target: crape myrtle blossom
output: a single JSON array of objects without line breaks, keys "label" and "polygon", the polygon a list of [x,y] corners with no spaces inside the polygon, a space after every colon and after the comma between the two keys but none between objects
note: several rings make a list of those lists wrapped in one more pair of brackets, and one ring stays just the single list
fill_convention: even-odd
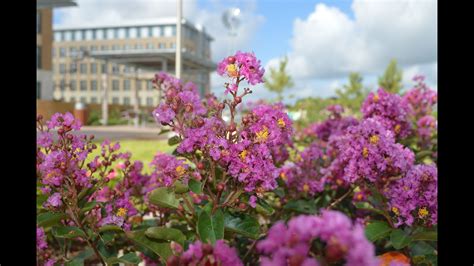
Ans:
[{"label": "crape myrtle blossom", "polygon": [[415,87],[406,92],[403,97],[403,101],[408,107],[409,113],[415,121],[426,115],[431,115],[433,111],[433,107],[437,102],[437,92],[429,88],[424,82],[425,77],[418,75],[413,78],[413,80],[418,83],[415,86]]},{"label": "crape myrtle blossom", "polygon": [[[378,265],[378,261],[375,255],[375,247],[366,239],[363,227],[358,223],[353,224],[349,218],[341,212],[335,211],[323,210],[321,215],[302,215],[292,218],[286,225],[281,221],[274,224],[270,229],[266,238],[257,242],[257,249],[262,255],[260,258],[260,265],[264,266],[309,265],[326,265],[326,263],[337,263],[345,260],[345,265],[356,266],[365,266]],[[321,264],[312,254],[312,242],[315,240],[323,241],[326,245],[322,259],[326,262]]]},{"label": "crape myrtle blossom", "polygon": [[[222,76],[226,76],[232,79],[236,79],[242,76],[250,85],[255,85],[259,83],[263,83],[264,68],[261,67],[260,60],[257,59],[253,53],[237,51],[235,55],[223,59],[218,65],[217,69],[217,73]],[[227,91],[237,92],[237,83],[239,82],[235,81],[228,86]]]},{"label": "crape myrtle blossom", "polygon": [[349,126],[356,125],[358,124],[358,120],[353,117],[342,117],[342,114],[344,111],[343,107],[339,105],[331,105],[326,108],[330,113],[329,118],[322,122],[318,123],[313,123],[303,130],[303,135],[307,136],[321,140],[325,142],[329,142],[329,137],[338,135],[342,135]]},{"label": "crape myrtle blossom", "polygon": [[168,187],[172,185],[177,180],[184,180],[187,185],[187,181],[189,166],[186,164],[184,159],[178,159],[171,155],[161,152],[157,152],[150,164],[153,170],[146,185],[146,192],[151,191],[158,187],[164,186]]},{"label": "crape myrtle blossom", "polygon": [[344,173],[343,177],[346,181],[351,183],[365,179],[371,182],[385,182],[387,178],[397,176],[406,172],[413,165],[414,159],[414,153],[409,149],[400,144],[395,143],[394,133],[386,128],[380,120],[375,118],[369,118],[363,120],[359,125],[349,127],[345,135],[336,138],[334,144],[338,151],[338,158],[331,163],[344,168]]},{"label": "crape myrtle blossom", "polygon": [[[36,231],[36,235],[37,251],[36,250],[37,255],[37,265],[53,266],[56,262],[56,260],[55,259],[50,257],[50,252],[47,251],[48,246],[46,236],[43,228],[41,227],[37,227]],[[40,257],[43,261],[43,263],[39,262],[38,260]]]},{"label": "crape myrtle blossom", "polygon": [[169,125],[177,115],[181,115],[187,119],[191,119],[197,116],[203,115],[207,112],[201,101],[196,85],[191,82],[185,84],[180,80],[164,72],[157,73],[153,81],[164,96],[164,100],[153,112],[153,116],[157,122],[163,125]]},{"label": "crape myrtle blossom", "polygon": [[314,196],[317,192],[321,192],[324,188],[325,180],[320,172],[323,153],[317,144],[318,143],[312,143],[301,152],[297,154],[295,162],[284,166],[280,174],[280,176],[289,189],[294,189],[298,192],[308,193],[309,195]]},{"label": "crape myrtle blossom", "polygon": [[437,224],[437,167],[434,165],[414,165],[401,179],[397,180],[387,188],[385,194],[389,200],[389,206],[390,210],[397,218],[396,226],[399,226],[403,224],[410,226],[416,221],[420,221],[421,224],[432,225]]},{"label": "crape myrtle blossom", "polygon": [[408,106],[399,95],[389,93],[381,88],[375,93],[371,92],[363,103],[361,109],[364,119],[367,118],[377,117],[382,124],[389,130],[393,131],[396,137],[405,138],[411,133],[411,124],[409,120],[409,110]]},{"label": "crape myrtle blossom", "polygon": [[176,265],[215,265],[238,266],[243,266],[243,264],[239,258],[235,249],[230,247],[222,240],[217,240],[214,246],[210,244],[203,243],[199,240],[190,244],[188,249],[184,253],[172,256],[168,258],[167,265],[173,266]]}]

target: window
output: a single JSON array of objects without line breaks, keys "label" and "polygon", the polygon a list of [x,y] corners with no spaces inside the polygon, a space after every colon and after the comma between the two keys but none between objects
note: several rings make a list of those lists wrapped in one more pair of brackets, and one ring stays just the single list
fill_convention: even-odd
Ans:
[{"label": "window", "polygon": [[112,50],[119,50],[120,48],[120,46],[118,45],[112,45]]},{"label": "window", "polygon": [[142,88],[142,81],[140,80],[136,80],[136,87],[137,91],[141,90]]},{"label": "window", "polygon": [[36,33],[39,34],[41,33],[41,14],[38,10],[37,12],[36,23],[36,29],[37,29]]},{"label": "window", "polygon": [[87,74],[87,64],[83,63],[81,63],[80,66],[80,73],[83,74]]},{"label": "window", "polygon": [[86,97],[80,97],[80,102],[85,103],[86,103]]},{"label": "window", "polygon": [[90,51],[97,51],[97,46],[93,45],[91,46],[90,47]]},{"label": "window", "polygon": [[143,45],[141,44],[136,44],[135,47],[135,49],[140,50],[138,49],[143,49]]},{"label": "window", "polygon": [[108,50],[108,46],[106,45],[101,45],[101,50],[104,51]]},{"label": "window", "polygon": [[87,81],[85,80],[81,80],[80,83],[80,90],[83,91],[87,91]]},{"label": "window", "polygon": [[120,67],[117,65],[113,65],[112,68],[112,73],[117,74],[120,72]]},{"label": "window", "polygon": [[152,28],[152,37],[160,37],[161,33],[161,30],[159,26],[156,26]]},{"label": "window", "polygon": [[71,97],[70,100],[70,102],[75,102],[76,101],[75,97]]},{"label": "window", "polygon": [[72,37],[72,32],[70,31],[65,31],[64,34],[64,40],[67,41],[71,41]]},{"label": "window", "polygon": [[129,32],[124,28],[119,28],[118,31],[118,37],[119,39],[123,39],[126,38],[126,34]]},{"label": "window", "polygon": [[147,43],[147,49],[154,49],[154,45],[151,43]]},{"label": "window", "polygon": [[126,105],[130,105],[130,97],[124,97],[123,100],[123,104]]},{"label": "window", "polygon": [[166,26],[164,29],[164,36],[167,37],[173,36],[173,28],[170,26]]},{"label": "window", "polygon": [[172,48],[176,48],[176,44],[175,43],[171,43],[170,46]]},{"label": "window", "polygon": [[141,98],[139,97],[137,97],[138,104],[140,107],[141,103]]},{"label": "window", "polygon": [[41,46],[37,46],[37,69],[41,69],[41,64],[42,66],[41,61]]},{"label": "window", "polygon": [[129,36],[127,37],[132,38],[137,38],[138,34],[139,34],[137,28],[133,27],[134,28],[129,28]]},{"label": "window", "polygon": [[106,73],[107,71],[107,67],[105,63],[102,63],[101,66],[101,73]]},{"label": "window", "polygon": [[153,89],[153,85],[151,81],[147,81],[147,89],[148,91],[152,91]]},{"label": "window", "polygon": [[77,85],[76,80],[70,80],[69,87],[70,90],[72,91],[76,91]]},{"label": "window", "polygon": [[153,27],[148,27],[148,37],[153,37]]},{"label": "window", "polygon": [[151,97],[147,97],[146,100],[146,105],[149,106],[153,106],[153,98]]},{"label": "window", "polygon": [[115,28],[117,29],[114,29],[114,39],[118,39],[120,35],[120,33],[119,28]]},{"label": "window", "polygon": [[90,84],[91,86],[91,91],[97,91],[98,89],[97,84],[97,80],[92,80]]},{"label": "window", "polygon": [[103,31],[105,30],[99,29],[97,30],[96,31],[96,38],[97,40],[101,40],[104,39],[105,32]]},{"label": "window", "polygon": [[51,56],[54,57],[55,57],[56,48],[55,50],[54,46],[51,51]]},{"label": "window", "polygon": [[55,32],[54,35],[54,41],[58,42],[63,40],[63,36],[62,32]]},{"label": "window", "polygon": [[97,104],[97,97],[91,97],[91,98],[90,102],[95,104],[96,102]]},{"label": "window", "polygon": [[159,47],[160,49],[164,49],[165,48],[165,44],[163,43],[159,43]]},{"label": "window", "polygon": [[74,39],[78,41],[83,40],[83,32],[80,30],[78,30],[74,32]]},{"label": "window", "polygon": [[149,32],[149,28],[147,27],[141,27],[140,29],[140,33],[139,37],[142,38],[148,37],[150,35]]},{"label": "window", "polygon": [[114,91],[118,91],[119,89],[119,80],[116,80],[116,79],[112,81],[112,90]]},{"label": "window", "polygon": [[37,88],[36,93],[36,99],[40,99],[41,97],[41,82],[37,81],[37,85],[36,90]]},{"label": "window", "polygon": [[60,49],[60,57],[66,57],[66,48],[62,47]]},{"label": "window", "polygon": [[123,47],[124,50],[130,50],[131,48],[132,47],[128,44],[125,44]]},{"label": "window", "polygon": [[91,30],[86,30],[85,35],[85,39],[88,40],[93,40],[93,31]]},{"label": "window", "polygon": [[77,54],[77,48],[75,47],[70,47],[69,50],[69,55],[74,56],[78,55]]},{"label": "window", "polygon": [[130,91],[130,80],[124,80],[123,85],[123,90],[126,91]]},{"label": "window", "polygon": [[114,39],[114,29],[107,29],[106,34],[106,38],[110,40],[110,39]]},{"label": "window", "polygon": [[90,68],[90,70],[92,74],[96,74],[97,72],[97,63],[91,63]]},{"label": "window", "polygon": [[70,66],[70,73],[77,73],[77,67],[76,63],[71,63]]},{"label": "window", "polygon": [[117,97],[113,97],[112,100],[112,104],[119,104],[119,98]]},{"label": "window", "polygon": [[63,91],[65,90],[65,81],[63,78],[60,82],[60,90]]},{"label": "window", "polygon": [[65,74],[66,72],[66,65],[64,64],[60,64],[60,72],[61,74]]}]

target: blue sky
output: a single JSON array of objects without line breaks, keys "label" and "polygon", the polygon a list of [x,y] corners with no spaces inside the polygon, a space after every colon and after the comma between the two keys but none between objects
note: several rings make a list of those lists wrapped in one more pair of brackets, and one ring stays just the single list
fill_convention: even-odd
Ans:
[{"label": "blue sky", "polygon": [[[236,49],[254,52],[268,72],[269,66],[276,66],[280,56],[289,55],[288,69],[295,80],[295,87],[290,91],[286,92],[286,96],[293,95],[297,98],[312,96],[328,97],[334,95],[335,89],[345,84],[349,72],[356,71],[363,75],[365,84],[375,90],[377,77],[382,74],[390,59],[395,58],[404,72],[404,84],[410,86],[410,78],[416,74],[426,74],[428,84],[437,90],[437,6],[435,0],[347,0],[331,1],[296,0],[183,0],[183,11],[186,18],[205,27],[215,40],[212,45],[213,60],[217,62],[229,53],[229,41],[220,17],[228,7],[240,7],[242,20],[237,39],[233,42]],[[131,20],[175,16],[176,9],[174,0],[77,0],[79,7],[58,9],[54,13],[54,26],[82,26],[86,24],[118,24]],[[211,79],[213,91],[220,92],[223,80],[213,72]],[[257,86],[253,98],[262,98],[275,97],[261,86]]]}]

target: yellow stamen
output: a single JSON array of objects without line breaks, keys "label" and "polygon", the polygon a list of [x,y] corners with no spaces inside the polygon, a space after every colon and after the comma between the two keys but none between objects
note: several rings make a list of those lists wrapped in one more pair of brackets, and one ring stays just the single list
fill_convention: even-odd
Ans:
[{"label": "yellow stamen", "polygon": [[179,176],[180,176],[184,175],[185,171],[184,167],[180,165],[176,167],[176,171],[178,175]]},{"label": "yellow stamen", "polygon": [[341,179],[336,179],[336,184],[340,186],[341,185],[343,184],[343,180]]},{"label": "yellow stamen", "polygon": [[368,148],[366,147],[364,147],[362,153],[364,158],[367,158],[368,156]]},{"label": "yellow stamen", "polygon": [[378,135],[374,135],[370,137],[369,140],[371,144],[377,144],[379,140],[379,136]]},{"label": "yellow stamen", "polygon": [[378,94],[374,94],[373,99],[374,102],[378,102],[379,98]]},{"label": "yellow stamen", "polygon": [[268,139],[269,131],[268,133],[268,128],[264,126],[262,130],[257,132],[256,133],[257,138],[257,142],[263,142],[267,140]]},{"label": "yellow stamen", "polygon": [[127,209],[123,208],[119,208],[116,214],[118,216],[124,217],[127,213]]},{"label": "yellow stamen", "polygon": [[363,199],[363,195],[361,193],[356,196],[357,200],[359,200],[359,201]]},{"label": "yellow stamen", "polygon": [[397,207],[392,207],[392,212],[394,212],[398,217],[400,215],[399,210]]},{"label": "yellow stamen", "polygon": [[284,180],[286,181],[287,179],[287,177],[285,172],[281,172],[280,177]]},{"label": "yellow stamen", "polygon": [[422,207],[424,208],[420,208],[418,212],[419,217],[422,218],[426,217],[429,213],[429,211],[425,208],[427,207]]},{"label": "yellow stamen", "polygon": [[401,125],[399,124],[397,124],[394,129],[395,133],[399,133],[401,129]]},{"label": "yellow stamen", "polygon": [[244,160],[246,158],[247,154],[247,150],[244,149],[240,154],[241,159]]},{"label": "yellow stamen", "polygon": [[308,184],[304,184],[303,186],[303,190],[304,192],[308,192],[310,188]]},{"label": "yellow stamen", "polygon": [[226,69],[227,71],[229,76],[234,77],[238,76],[237,68],[235,64],[230,64],[228,65],[227,65]]},{"label": "yellow stamen", "polygon": [[284,118],[280,118],[280,120],[279,118],[277,122],[279,126],[279,127],[284,128],[286,125],[283,119]]}]

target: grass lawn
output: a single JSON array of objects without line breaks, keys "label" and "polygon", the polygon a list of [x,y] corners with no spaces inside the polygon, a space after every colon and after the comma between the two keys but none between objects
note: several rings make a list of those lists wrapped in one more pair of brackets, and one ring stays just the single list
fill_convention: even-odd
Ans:
[{"label": "grass lawn", "polygon": [[[169,146],[166,140],[162,140],[158,141],[154,140],[123,140],[119,141],[121,146],[120,151],[125,152],[131,152],[132,154],[131,161],[139,160],[143,162],[145,171],[149,173],[149,167],[148,165],[152,160],[155,154],[159,151],[169,153],[173,151],[176,146]],[[100,155],[100,142],[94,142],[99,147],[89,156],[88,160],[92,160],[95,156]],[[116,143],[113,140],[112,143]]]}]

